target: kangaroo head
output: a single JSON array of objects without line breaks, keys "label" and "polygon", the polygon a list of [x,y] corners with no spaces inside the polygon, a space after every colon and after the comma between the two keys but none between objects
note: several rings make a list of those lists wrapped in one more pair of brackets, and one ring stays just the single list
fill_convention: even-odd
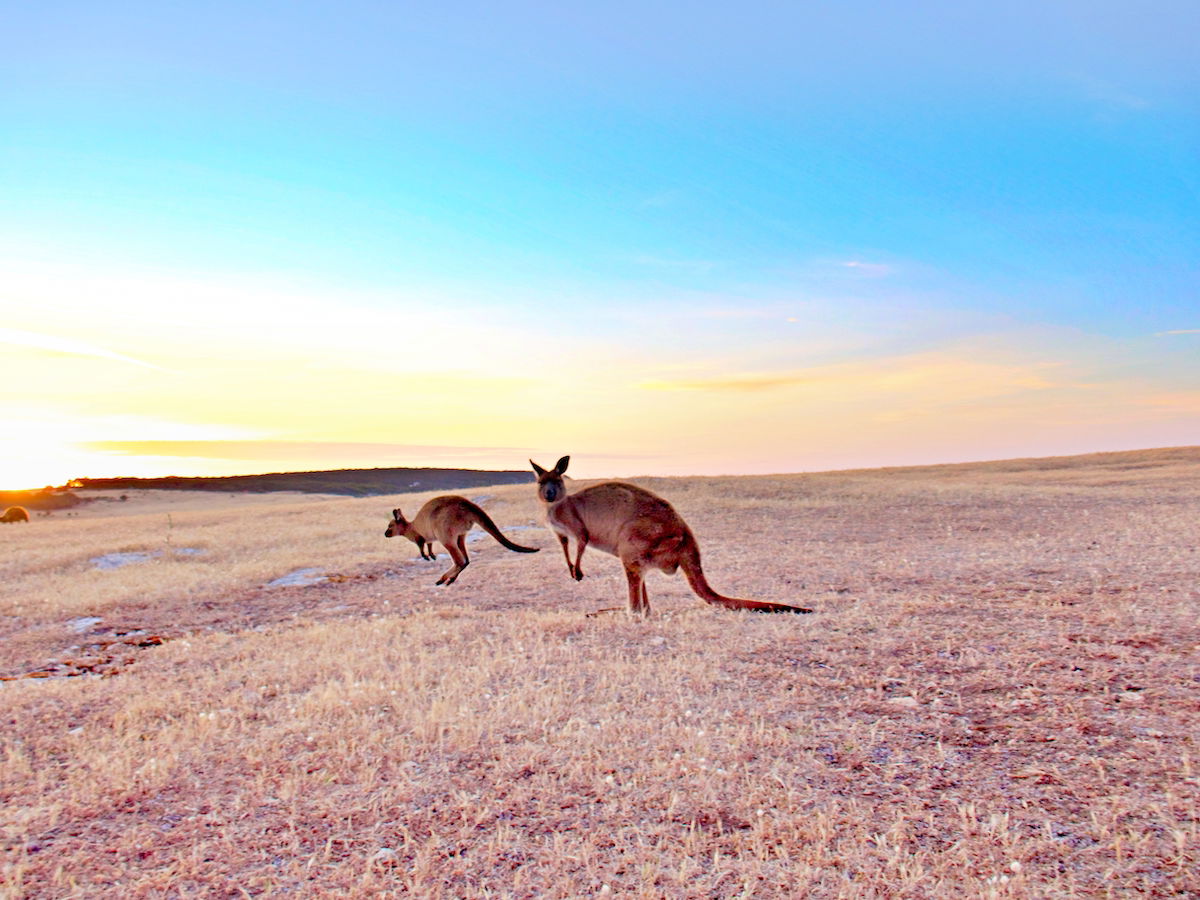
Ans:
[{"label": "kangaroo head", "polygon": [[393,510],[393,518],[389,523],[385,532],[385,537],[405,536],[411,524],[402,515],[401,509],[397,508]]},{"label": "kangaroo head", "polygon": [[566,489],[562,477],[566,470],[569,462],[569,456],[563,456],[557,463],[553,469],[547,470],[530,460],[533,469],[537,475],[538,495],[541,500],[547,503],[552,503],[563,498],[566,494]]}]

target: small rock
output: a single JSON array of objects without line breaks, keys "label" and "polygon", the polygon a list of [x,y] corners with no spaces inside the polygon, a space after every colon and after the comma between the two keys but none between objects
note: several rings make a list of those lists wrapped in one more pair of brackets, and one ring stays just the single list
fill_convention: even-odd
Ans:
[{"label": "small rock", "polygon": [[914,708],[919,706],[919,702],[916,698],[909,696],[900,696],[889,698],[887,702],[893,705],[908,708]]},{"label": "small rock", "polygon": [[371,862],[377,865],[390,866],[398,865],[399,857],[396,851],[391,848],[384,847],[378,850],[373,856]]},{"label": "small rock", "polygon": [[302,568],[268,582],[267,586],[307,586],[321,583],[327,580],[321,568]]}]

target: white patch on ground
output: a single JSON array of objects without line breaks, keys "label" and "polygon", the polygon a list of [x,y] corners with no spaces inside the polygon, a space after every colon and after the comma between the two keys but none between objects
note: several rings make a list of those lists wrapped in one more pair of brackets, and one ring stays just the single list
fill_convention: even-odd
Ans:
[{"label": "white patch on ground", "polygon": [[81,617],[71,620],[66,623],[69,628],[76,633],[82,633],[88,630],[102,621],[101,617]]},{"label": "white patch on ground", "polygon": [[111,553],[96,557],[90,559],[96,569],[107,570],[116,569],[129,564],[141,562],[161,555],[161,551],[131,551],[133,552]]},{"label": "white patch on ground", "polygon": [[327,581],[327,577],[323,574],[323,570],[319,568],[303,568],[292,572],[268,582],[268,586],[306,586],[321,583]]},{"label": "white patch on ground", "polygon": [[[129,564],[143,562],[163,555],[164,551],[128,551],[130,552],[111,553],[91,558],[90,561],[96,569],[109,570],[116,569]],[[208,551],[198,548],[176,548],[171,552],[175,555],[190,556],[205,555]]]}]

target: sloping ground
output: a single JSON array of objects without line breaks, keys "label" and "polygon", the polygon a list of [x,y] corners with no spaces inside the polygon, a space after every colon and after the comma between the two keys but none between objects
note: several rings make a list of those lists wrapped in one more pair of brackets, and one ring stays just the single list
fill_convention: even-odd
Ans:
[{"label": "sloping ground", "polygon": [[[307,587],[266,587],[264,578],[200,594],[163,584],[42,615],[9,609],[0,672],[86,653],[113,660],[1,683],[0,795],[5,891],[19,897],[233,896],[692,897],[1175,897],[1200,895],[1200,779],[1200,484],[1195,453],[1164,462],[1126,457],[1118,479],[1109,461],[1029,469],[841,473],[771,478],[653,479],[697,530],[713,585],[735,594],[816,606],[812,617],[755,616],[705,608],[680,579],[651,578],[652,620],[583,614],[622,601],[625,581],[615,560],[589,552],[582,584],[569,580],[558,544],[547,533],[517,533],[543,553],[513,555],[487,539],[471,544],[473,563],[450,589],[431,585],[448,561],[420,562],[411,545],[385,542],[388,559],[343,554],[330,579]],[[503,487],[486,504],[505,530],[524,527],[536,511],[530,487]],[[198,562],[161,562],[164,577]]]},{"label": "sloping ground", "polygon": [[1130,473],[1137,473],[1131,483],[1145,484],[1147,480],[1177,480],[1200,475],[1200,447],[1189,446],[1146,450],[1105,452],[1071,456],[1027,458],[969,463],[962,463],[915,467],[894,467],[871,470],[848,470],[844,472],[827,474],[873,474],[942,481],[983,476],[1008,483],[1064,483],[1112,484],[1116,480],[1130,480]]}]

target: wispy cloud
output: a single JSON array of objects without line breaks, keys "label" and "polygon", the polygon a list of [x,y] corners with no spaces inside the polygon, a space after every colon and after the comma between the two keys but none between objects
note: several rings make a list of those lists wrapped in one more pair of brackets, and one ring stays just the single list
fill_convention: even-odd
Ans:
[{"label": "wispy cloud", "polygon": [[1142,111],[1152,107],[1153,103],[1145,97],[1137,94],[1120,85],[1098,78],[1079,75],[1075,80],[1079,87],[1093,102],[1110,109],[1124,111]]},{"label": "wispy cloud", "polygon": [[784,373],[763,373],[699,379],[653,380],[644,381],[638,386],[646,390],[661,391],[757,392],[785,388],[814,383],[818,380],[809,375]]},{"label": "wispy cloud", "polygon": [[1147,405],[1160,409],[1193,414],[1200,414],[1200,391],[1178,390],[1174,391],[1161,390],[1148,392],[1144,395],[1143,400]]},{"label": "wispy cloud", "polygon": [[1155,336],[1181,335],[1190,334],[1200,334],[1200,329],[1176,329],[1172,330],[1157,332],[1156,331]]},{"label": "wispy cloud", "polygon": [[1054,362],[1009,363],[975,361],[943,352],[880,359],[863,363],[822,366],[799,370],[734,374],[702,378],[653,379],[641,382],[638,387],[652,391],[687,391],[721,393],[744,393],[806,388],[839,395],[886,397],[910,395],[923,401],[936,397],[998,396],[1013,392],[1038,391],[1065,385],[1047,377],[1047,372],[1062,365]]},{"label": "wispy cloud", "polygon": [[865,276],[874,277],[884,277],[892,272],[892,267],[886,264],[870,262],[861,260],[850,260],[839,263],[844,268],[850,269]]},{"label": "wispy cloud", "polygon": [[5,344],[59,353],[111,360],[162,371],[161,367],[148,362],[73,339],[40,333],[0,328],[0,344]]},{"label": "wispy cloud", "polygon": [[684,191],[677,189],[667,189],[649,195],[642,199],[639,205],[643,208],[666,208],[674,206],[680,202],[686,195]]},{"label": "wispy cloud", "polygon": [[628,258],[633,263],[642,266],[689,272],[697,274],[707,274],[720,265],[718,261],[701,259],[683,259],[657,256],[650,254],[637,254]]},{"label": "wispy cloud", "polygon": [[700,318],[707,319],[777,319],[781,315],[778,310],[772,307],[750,306],[741,307],[733,306],[699,308],[695,314]]}]

